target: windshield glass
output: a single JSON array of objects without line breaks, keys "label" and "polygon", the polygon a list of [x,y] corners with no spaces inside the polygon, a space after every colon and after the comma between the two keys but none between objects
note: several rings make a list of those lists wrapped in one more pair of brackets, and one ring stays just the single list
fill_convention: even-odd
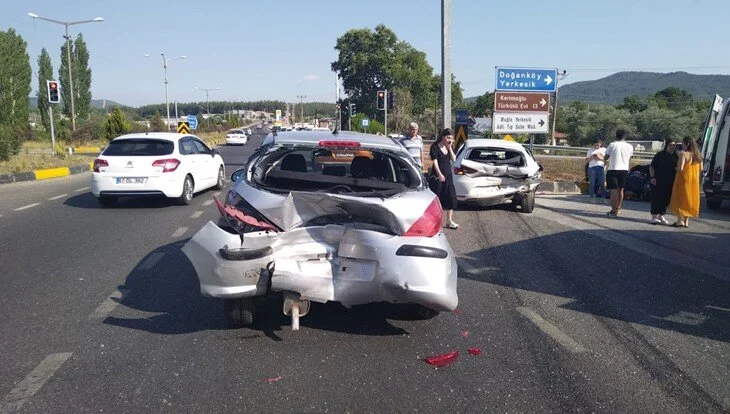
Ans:
[{"label": "windshield glass", "polygon": [[102,154],[108,156],[159,156],[172,154],[174,149],[174,143],[168,140],[148,139],[143,138],[139,139],[124,139],[111,141]]}]

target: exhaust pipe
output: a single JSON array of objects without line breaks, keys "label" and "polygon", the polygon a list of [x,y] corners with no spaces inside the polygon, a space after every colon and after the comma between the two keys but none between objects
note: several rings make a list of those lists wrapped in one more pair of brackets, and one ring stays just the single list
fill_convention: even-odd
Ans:
[{"label": "exhaust pipe", "polygon": [[311,304],[309,300],[301,299],[300,294],[295,292],[286,291],[284,292],[283,313],[287,316],[291,316],[292,320],[292,331],[299,331],[299,318],[305,316],[309,311]]}]

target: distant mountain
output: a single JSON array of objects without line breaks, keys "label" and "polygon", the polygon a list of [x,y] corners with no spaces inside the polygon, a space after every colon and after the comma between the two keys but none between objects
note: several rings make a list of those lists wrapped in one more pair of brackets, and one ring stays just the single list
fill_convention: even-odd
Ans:
[{"label": "distant mountain", "polygon": [[[92,99],[91,104],[91,108],[104,108],[104,100],[100,99]],[[106,100],[106,108],[121,107],[128,107],[125,105],[123,105],[111,100]],[[37,97],[33,96],[30,99],[29,105],[31,109],[37,109]]]},{"label": "distant mountain", "polygon": [[697,75],[684,72],[661,73],[643,72],[619,72],[604,78],[592,81],[582,81],[564,85],[559,88],[559,98],[561,102],[581,101],[600,104],[620,104],[626,96],[637,95],[646,96],[672,86],[688,91],[697,100],[710,100],[716,93],[724,97],[730,96],[730,75]]}]

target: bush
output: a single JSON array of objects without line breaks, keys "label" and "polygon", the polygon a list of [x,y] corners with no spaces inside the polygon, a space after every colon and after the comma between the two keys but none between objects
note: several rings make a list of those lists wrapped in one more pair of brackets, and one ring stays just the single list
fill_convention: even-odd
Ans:
[{"label": "bush", "polygon": [[34,137],[34,132],[27,123],[23,125],[5,126],[0,125],[0,161],[7,161],[12,156],[18,154],[23,142],[32,140]]},{"label": "bush", "polygon": [[105,124],[105,128],[104,137],[109,141],[110,141],[119,136],[129,133],[131,128],[129,124],[126,120],[125,116],[119,108],[115,108],[113,112],[107,117]]}]

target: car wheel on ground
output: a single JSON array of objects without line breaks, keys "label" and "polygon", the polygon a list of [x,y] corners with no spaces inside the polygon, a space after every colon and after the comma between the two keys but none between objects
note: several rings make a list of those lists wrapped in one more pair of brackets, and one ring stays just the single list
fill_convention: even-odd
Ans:
[{"label": "car wheel on ground", "polygon": [[233,299],[225,299],[224,304],[229,328],[235,329],[250,325],[253,323],[255,314],[255,304],[253,298],[237,298]]},{"label": "car wheel on ground", "polygon": [[531,191],[521,196],[519,204],[523,213],[532,213],[534,209],[535,203],[535,191]]},{"label": "car wheel on ground", "polygon": [[707,207],[710,209],[717,209],[721,208],[722,203],[722,199],[707,198],[706,201]]},{"label": "car wheel on ground", "polygon": [[187,175],[183,183],[183,190],[181,195],[178,200],[181,204],[186,205],[190,204],[193,198],[194,189],[194,185],[191,175]]},{"label": "car wheel on ground", "polygon": [[216,184],[213,188],[216,190],[221,190],[223,187],[225,179],[225,174],[223,166],[219,167],[218,175]]},{"label": "car wheel on ground", "polygon": [[111,207],[115,205],[118,200],[116,197],[108,196],[99,196],[97,200],[102,207]]}]

